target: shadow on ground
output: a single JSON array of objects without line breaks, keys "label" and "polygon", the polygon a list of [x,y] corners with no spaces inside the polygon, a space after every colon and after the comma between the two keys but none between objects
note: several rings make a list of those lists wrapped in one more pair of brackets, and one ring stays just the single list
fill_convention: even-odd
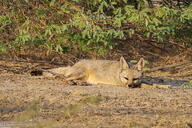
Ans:
[{"label": "shadow on ground", "polygon": [[153,85],[152,84],[168,85],[175,86],[180,86],[185,83],[186,83],[190,82],[186,80],[179,80],[171,79],[167,78],[157,77],[144,76],[142,79],[142,83]]}]

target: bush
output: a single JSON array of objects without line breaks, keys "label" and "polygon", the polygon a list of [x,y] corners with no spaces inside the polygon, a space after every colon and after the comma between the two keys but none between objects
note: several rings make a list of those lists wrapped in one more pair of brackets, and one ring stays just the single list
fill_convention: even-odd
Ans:
[{"label": "bush", "polygon": [[126,0],[121,1],[111,0],[63,0],[59,1],[55,0],[43,0],[39,1],[35,0],[34,1],[22,0],[15,1],[11,0],[3,0],[2,5],[6,7],[0,16],[0,31],[1,35],[0,50],[1,53],[11,50],[20,51],[23,47],[28,46],[38,47],[42,46],[47,48],[47,54],[51,53],[53,50],[61,53],[65,53],[71,50],[72,48],[77,47],[77,50],[88,51],[92,53],[103,54],[107,49],[111,49],[118,43],[113,41],[116,39],[125,40],[128,38],[138,34],[143,36],[143,38],[153,38],[160,42],[169,38],[173,39],[179,43],[190,43],[192,40],[191,34],[192,14],[192,4],[188,6],[184,6],[182,10],[174,9],[164,6],[157,6],[153,8],[149,7],[145,0],[139,1],[137,8],[135,8],[135,4],[131,2],[128,3]]}]

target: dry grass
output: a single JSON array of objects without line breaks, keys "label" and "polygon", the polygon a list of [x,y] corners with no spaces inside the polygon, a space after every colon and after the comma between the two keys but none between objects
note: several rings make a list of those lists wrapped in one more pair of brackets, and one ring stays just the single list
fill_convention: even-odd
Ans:
[{"label": "dry grass", "polygon": [[96,105],[100,103],[103,99],[101,96],[87,96],[83,98],[82,97],[81,102],[85,104],[89,104]]},{"label": "dry grass", "polygon": [[18,120],[19,123],[21,123],[25,121],[27,121],[35,117],[35,115],[39,112],[40,108],[39,104],[40,100],[38,99],[36,100],[35,98],[31,103],[20,116]]}]

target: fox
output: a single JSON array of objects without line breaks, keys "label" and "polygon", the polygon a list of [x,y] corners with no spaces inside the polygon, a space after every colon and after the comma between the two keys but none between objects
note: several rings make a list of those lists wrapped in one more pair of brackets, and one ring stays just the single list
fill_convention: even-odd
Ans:
[{"label": "fox", "polygon": [[100,84],[116,86],[127,87],[132,87],[141,83],[141,79],[143,75],[143,69],[145,65],[144,60],[142,57],[135,66],[129,63],[127,63],[124,57],[120,57],[120,61],[108,60],[88,60],[84,59],[79,61],[72,66],[61,67],[50,69],[47,70],[42,72],[43,77],[53,77],[58,75],[62,77],[67,81],[79,81],[84,82],[88,84],[95,85]]}]

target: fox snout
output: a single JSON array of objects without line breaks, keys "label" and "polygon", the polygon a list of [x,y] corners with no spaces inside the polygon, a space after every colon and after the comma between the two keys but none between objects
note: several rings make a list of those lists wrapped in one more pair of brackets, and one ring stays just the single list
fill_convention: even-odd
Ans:
[{"label": "fox snout", "polygon": [[136,87],[140,85],[141,84],[142,76],[141,76],[137,78],[133,78],[131,82],[129,84],[128,82],[128,87]]}]

